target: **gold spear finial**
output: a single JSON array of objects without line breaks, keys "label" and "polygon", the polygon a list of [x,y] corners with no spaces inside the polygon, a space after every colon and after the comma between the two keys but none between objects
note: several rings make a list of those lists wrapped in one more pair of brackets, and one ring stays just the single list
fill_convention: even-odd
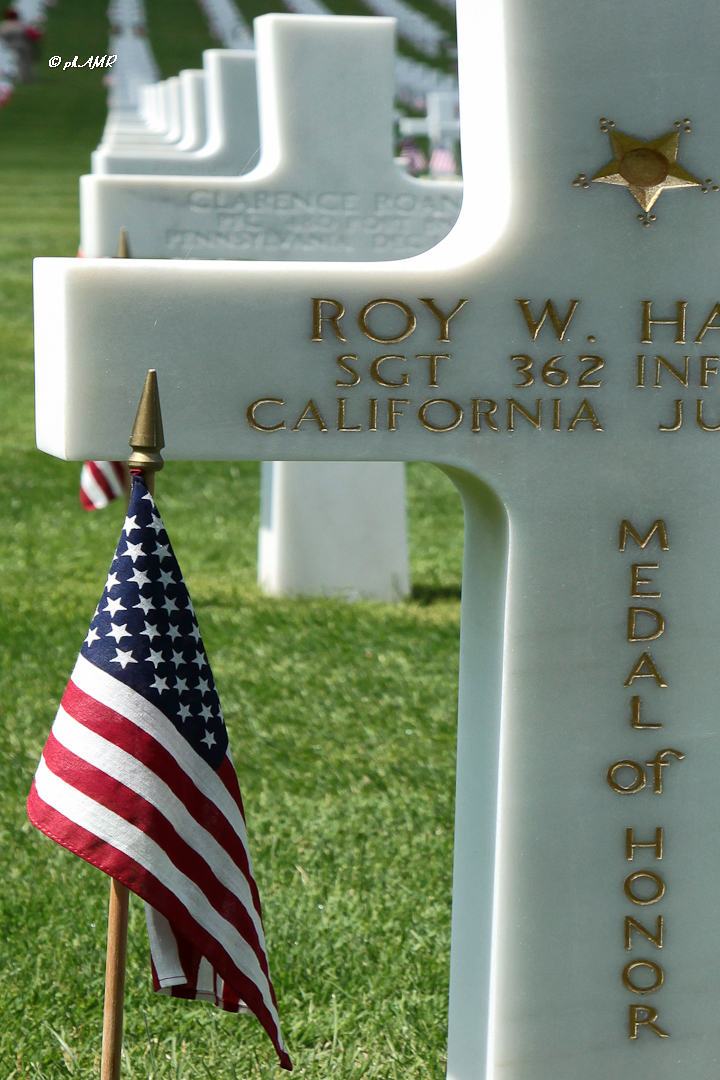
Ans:
[{"label": "gold spear finial", "polygon": [[147,374],[137,411],[129,443],[133,451],[127,462],[129,469],[142,469],[151,492],[154,485],[154,473],[164,468],[164,461],[159,451],[165,446],[156,369],[150,369]]},{"label": "gold spear finial", "polygon": [[117,253],[117,258],[127,259],[131,257],[129,248],[128,235],[128,229],[124,226],[120,228],[120,229]]}]

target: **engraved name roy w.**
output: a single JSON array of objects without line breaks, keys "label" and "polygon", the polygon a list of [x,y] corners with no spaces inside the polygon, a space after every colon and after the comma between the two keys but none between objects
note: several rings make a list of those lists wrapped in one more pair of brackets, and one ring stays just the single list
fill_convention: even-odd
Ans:
[{"label": "engraved name roy w.", "polygon": [[720,421],[720,287],[713,275],[720,230],[720,199],[715,198],[720,74],[715,58],[720,16],[710,0],[617,5],[607,0],[579,9],[562,0],[458,0],[465,196],[459,224],[437,248],[406,262],[326,264],[40,259],[36,269],[39,446],[70,459],[121,457],[141,381],[149,365],[158,368],[170,459],[425,459],[445,467],[463,496],[466,524],[462,617],[448,1071],[455,1080],[595,1080],[650,1075],[661,1080],[706,1080],[720,1051],[720,924],[714,915],[720,884],[720,739],[716,714],[720,691],[717,546],[720,535],[720,471],[713,466]]}]

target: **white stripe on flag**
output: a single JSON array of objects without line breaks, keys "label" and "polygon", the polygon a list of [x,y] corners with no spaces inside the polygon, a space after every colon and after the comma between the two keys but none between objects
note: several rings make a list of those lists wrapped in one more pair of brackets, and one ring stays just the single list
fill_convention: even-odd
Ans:
[{"label": "white stripe on flag", "polygon": [[86,496],[92,502],[94,509],[101,509],[108,505],[110,500],[98,483],[88,465],[84,464],[81,470],[80,485]]},{"label": "white stripe on flag", "polygon": [[215,997],[214,976],[214,969],[207,959],[203,957],[200,963],[198,972],[196,985],[198,994],[203,994],[213,998]]},{"label": "white stripe on flag", "polygon": [[57,776],[51,770],[42,756],[35,777],[36,788],[41,799],[71,821],[141,865],[183,903],[193,919],[215,938],[236,965],[257,986],[279,1034],[279,1019],[269,991],[268,982],[253,950],[233,925],[223,918],[209,902],[202,890],[173,864],[163,849],[146,834],[112,811],[98,803]]},{"label": "white stripe on flag", "polygon": [[117,473],[114,467],[114,463],[109,461],[94,461],[95,465],[105,478],[111,490],[116,498],[125,494],[125,489],[122,482],[118,477]]},{"label": "white stripe on flag", "polygon": [[60,706],[52,730],[57,741],[75,755],[127,787],[156,808],[173,827],[179,836],[204,860],[220,882],[239,900],[247,911],[255,927],[261,947],[266,949],[261,920],[255,909],[252,894],[246,878],[227,852],[208,831],[201,826],[165,782],[141,761],[80,723]]},{"label": "white stripe on flag", "polygon": [[187,984],[187,979],[181,965],[178,953],[176,938],[167,919],[147,902],[145,902],[145,913],[151,953],[159,983],[162,988]]},{"label": "white stripe on flag", "polygon": [[164,746],[190,778],[203,795],[216,804],[241,841],[247,854],[250,874],[252,870],[244,821],[237,805],[222,781],[215,772],[193,749],[161,711],[135,691],[79,655],[70,680],[82,691],[102,704],[125,717]]}]

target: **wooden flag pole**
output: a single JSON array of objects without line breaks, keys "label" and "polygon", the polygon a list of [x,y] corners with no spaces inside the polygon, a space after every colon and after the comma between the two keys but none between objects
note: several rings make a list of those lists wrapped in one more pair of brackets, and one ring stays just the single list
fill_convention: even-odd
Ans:
[{"label": "wooden flag pole", "polygon": [[127,938],[129,906],[129,888],[111,878],[109,913],[102,1045],[101,1080],[119,1080],[120,1076]]},{"label": "wooden flag pole", "polygon": [[[109,907],[101,1069],[101,1080],[116,1080],[120,1079],[129,902],[128,887],[111,878]],[[160,451],[165,446],[161,414],[156,370],[150,369],[146,378],[129,442],[133,451],[128,460],[129,469],[142,469],[149,492],[153,495],[155,474],[164,464]]]}]

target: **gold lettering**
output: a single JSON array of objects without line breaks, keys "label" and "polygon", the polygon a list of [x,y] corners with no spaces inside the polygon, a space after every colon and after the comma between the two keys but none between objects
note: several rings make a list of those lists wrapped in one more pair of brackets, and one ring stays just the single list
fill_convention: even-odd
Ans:
[{"label": "gold lettering", "polygon": [[511,362],[516,364],[517,374],[523,376],[524,382],[516,382],[512,385],[518,388],[525,388],[531,386],[534,382],[534,376],[532,372],[533,359],[526,354],[517,354],[510,357]]},{"label": "gold lettering", "polygon": [[[665,621],[663,616],[655,609],[644,607],[628,607],[627,641],[631,642],[650,641],[655,640],[661,636],[665,630]],[[655,623],[655,628],[652,632],[645,634],[638,633],[636,623],[638,614],[648,615]]]},{"label": "gold lettering", "polygon": [[654,387],[658,388],[661,386],[660,377],[660,370],[662,366],[673,375],[683,386],[687,387],[689,378],[689,356],[684,356],[684,369],[682,375],[674,365],[661,356],[655,355],[655,374]]},{"label": "gold lettering", "polygon": [[[635,993],[644,994],[655,992],[663,985],[664,979],[664,974],[661,968],[656,963],[646,960],[636,960],[627,964],[622,973],[622,982],[625,987]],[[640,968],[645,968],[650,970],[654,976],[654,982],[650,985],[646,987],[637,986],[630,978],[631,973]]]},{"label": "gold lettering", "polygon": [[[449,333],[449,322],[462,308],[469,301],[466,299],[460,299],[454,309],[449,315],[445,315],[431,298],[419,298],[422,303],[426,305],[431,312],[437,318],[440,325],[440,335],[436,340],[439,342],[449,342],[450,338]],[[429,385],[437,385],[433,383]]]},{"label": "gold lettering", "polygon": [[655,850],[655,860],[662,860],[663,854],[663,828],[655,828],[655,841],[641,842],[635,841],[634,836],[634,830],[631,828],[626,828],[626,857],[627,861],[634,861],[634,848],[646,848]]},{"label": "gold lettering", "polygon": [[644,578],[639,576],[641,571],[655,569],[659,569],[659,564],[631,564],[631,598],[660,598],[661,592],[646,592],[638,591],[640,586],[644,584],[652,585],[653,583],[651,579]]},{"label": "gold lettering", "polygon": [[674,422],[670,425],[666,426],[661,424],[658,425],[658,429],[663,432],[672,432],[678,430],[682,425],[682,415],[683,403],[682,399],[675,399],[675,413]]},{"label": "gold lettering", "polygon": [[655,794],[662,794],[663,788],[662,769],[669,766],[670,762],[664,759],[668,756],[672,756],[679,760],[683,760],[686,755],[674,749],[668,748],[660,751],[653,760],[646,762],[647,766],[653,768],[654,778],[654,784],[653,789]]},{"label": "gold lettering", "polygon": [[[345,342],[347,340],[343,335],[338,323],[340,318],[345,314],[345,309],[341,302],[333,299],[325,298],[311,298],[313,306],[313,329],[311,341],[322,341],[322,326],[323,322],[329,322],[333,329],[338,340]],[[335,309],[334,314],[326,315],[322,315],[322,309],[325,304],[332,305]]]},{"label": "gold lettering", "polygon": [[541,373],[542,380],[546,385],[554,387],[560,387],[566,385],[569,379],[567,372],[556,366],[557,362],[564,358],[561,354],[552,357],[544,364]]},{"label": "gold lettering", "polygon": [[514,431],[514,413],[516,409],[530,424],[532,424],[536,429],[540,429],[541,423],[541,415],[542,399],[536,399],[536,415],[535,417],[514,399],[507,399],[508,405],[508,410],[507,431]]},{"label": "gold lettering", "polygon": [[[643,789],[646,783],[646,777],[644,769],[640,763],[631,760],[625,759],[616,762],[609,768],[606,775],[606,779],[609,785],[616,792],[622,794],[633,794]],[[629,785],[625,786],[621,785],[616,778],[616,773],[625,768],[632,770],[635,774],[635,778]]]},{"label": "gold lettering", "polygon": [[[624,883],[624,891],[627,897],[634,903],[639,906],[648,906],[658,902],[665,895],[665,884],[661,878],[654,872],[645,870],[641,871],[637,871],[627,877]],[[636,894],[633,890],[636,882],[640,882],[642,880],[650,882],[655,888],[655,893],[651,897],[645,898]]]},{"label": "gold lettering", "polygon": [[561,399],[552,399],[553,405],[553,420],[552,431],[561,431],[561,420],[560,411]]},{"label": "gold lettering", "polygon": [[604,431],[599,422],[595,413],[587,399],[583,399],[580,407],[573,418],[568,428],[568,431],[575,431],[576,425],[580,422],[586,421],[591,423],[594,431]]},{"label": "gold lettering", "polygon": [[450,354],[416,354],[416,359],[428,359],[429,363],[429,378],[428,387],[438,387],[437,376],[437,361],[440,359],[450,359]]},{"label": "gold lettering", "polygon": [[361,380],[360,375],[350,366],[345,362],[349,360],[357,360],[357,355],[353,354],[348,354],[337,357],[336,362],[341,369],[353,377],[353,381],[349,382],[345,382],[340,380],[336,380],[336,386],[349,387],[355,386],[359,384]]},{"label": "gold lettering", "polygon": [[396,422],[396,417],[403,415],[403,411],[396,408],[396,404],[409,403],[409,399],[398,399],[390,398],[388,401],[388,431],[393,431],[397,430],[395,420]]},{"label": "gold lettering", "polygon": [[378,398],[369,398],[370,412],[369,431],[377,431]]},{"label": "gold lettering", "polygon": [[373,380],[379,385],[389,388],[395,388],[407,386],[409,382],[409,375],[405,372],[401,373],[400,382],[392,382],[384,379],[379,370],[380,364],[391,359],[396,359],[405,362],[406,358],[403,356],[391,354],[377,356],[372,362],[370,368],[370,373]]},{"label": "gold lettering", "polygon": [[[380,343],[397,343],[410,336],[416,327],[416,317],[410,307],[400,300],[385,298],[381,298],[370,301],[362,308],[358,316],[358,325],[363,334],[371,340]],[[367,324],[367,317],[371,311],[381,305],[387,305],[397,308],[405,315],[406,323],[404,331],[395,336],[387,337],[376,336],[369,328]]]},{"label": "gold lettering", "polygon": [[316,422],[318,429],[322,432],[327,432],[327,428],[317,407],[311,398],[307,404],[302,414],[292,429],[294,431],[299,431],[302,421],[312,421]]},{"label": "gold lettering", "polygon": [[667,319],[651,319],[651,313],[652,301],[641,301],[643,309],[642,322],[642,343],[652,343],[651,325],[676,325],[676,344],[685,344],[686,309],[687,301],[676,301],[676,317]]},{"label": "gold lettering", "polygon": [[266,426],[262,425],[257,421],[256,414],[257,409],[262,405],[271,404],[284,405],[284,399],[269,398],[255,400],[247,409],[247,419],[251,427],[258,431],[271,432],[285,428],[285,421],[281,421],[274,425]]},{"label": "gold lettering", "polygon": [[718,368],[709,366],[711,361],[720,362],[720,357],[716,356],[703,356],[701,358],[701,371],[700,386],[706,388],[708,387],[708,376],[718,374]]},{"label": "gold lettering", "polygon": [[708,330],[720,329],[720,324],[712,325],[714,318],[720,318],[720,303],[716,303],[712,309],[695,340],[696,343],[701,343]]},{"label": "gold lettering", "polygon": [[657,915],[656,934],[654,935],[636,919],[629,916],[625,916],[625,950],[632,950],[632,930],[635,929],[659,948],[663,948],[663,937],[664,921],[663,916]]},{"label": "gold lettering", "polygon": [[631,728],[643,730],[658,729],[662,728],[662,724],[656,723],[645,723],[641,722],[641,699],[638,695],[631,698]]},{"label": "gold lettering", "polygon": [[619,549],[623,553],[625,550],[628,536],[632,537],[641,549],[645,548],[656,532],[661,550],[665,551],[669,550],[666,526],[663,519],[657,519],[653,524],[645,536],[642,538],[632,525],[627,519],[623,519],[620,526]]},{"label": "gold lettering", "polygon": [[604,359],[596,355],[582,355],[578,357],[579,363],[592,362],[591,366],[579,376],[577,387],[584,387],[599,388],[602,384],[601,378],[596,381],[590,379],[590,376],[595,374],[603,369],[605,365]]},{"label": "gold lettering", "polygon": [[636,678],[653,678],[661,688],[666,688],[667,684],[664,680],[659,671],[647,652],[643,652],[633,667],[630,674],[624,684],[628,688]]},{"label": "gold lettering", "polygon": [[[419,409],[418,416],[422,425],[428,430],[435,432],[446,432],[454,429],[462,422],[463,416],[463,410],[457,403],[447,399],[439,399],[430,400],[423,403]],[[443,426],[434,425],[427,420],[426,412],[432,405],[445,404],[451,407],[454,412],[454,418],[450,423]]]},{"label": "gold lettering", "polygon": [[529,330],[533,340],[537,339],[539,332],[548,316],[557,336],[558,340],[562,341],[579,302],[578,300],[571,300],[564,319],[561,323],[552,299],[547,300],[537,322],[533,318],[530,307],[530,300],[515,300],[520,306]]},{"label": "gold lettering", "polygon": [[645,356],[643,355],[637,355],[637,381],[636,383],[637,387],[644,388]]},{"label": "gold lettering", "polygon": [[720,430],[720,421],[715,425],[709,425],[704,422],[703,417],[703,399],[697,399],[696,409],[697,407],[697,423],[700,428],[705,431],[716,431]]},{"label": "gold lettering", "polygon": [[[471,399],[473,407],[473,411],[472,432],[479,432],[481,429],[481,423],[483,416],[489,428],[494,431],[499,431],[497,424],[493,421],[492,416],[497,412],[498,406],[496,402],[491,399]],[[489,407],[483,410],[479,409],[481,404],[485,404]]]},{"label": "gold lettering", "polygon": [[[655,1034],[662,1038],[666,1038],[670,1035],[658,1026],[655,1022],[658,1016],[657,1010],[653,1008],[636,1005],[629,1005],[629,1039],[638,1039],[638,1028],[642,1026],[646,1026],[656,1033]],[[641,1014],[644,1014],[644,1018],[640,1018]]]},{"label": "gold lettering", "polygon": [[346,398],[338,398],[338,426],[337,424],[338,431],[362,431],[361,425],[346,427],[345,422],[346,416],[345,412],[346,408]]}]

